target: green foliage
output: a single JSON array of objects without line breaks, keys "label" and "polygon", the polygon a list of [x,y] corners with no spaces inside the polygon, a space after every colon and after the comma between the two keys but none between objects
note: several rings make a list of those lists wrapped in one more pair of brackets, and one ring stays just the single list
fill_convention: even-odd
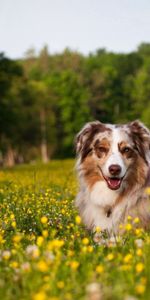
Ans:
[{"label": "green foliage", "polygon": [[13,157],[14,161],[28,161],[40,158],[40,149],[44,148],[47,153],[48,157],[66,157],[74,155],[73,144],[74,136],[86,122],[97,119],[103,122],[109,122],[116,123],[127,122],[136,118],[140,119],[148,126],[150,126],[149,112],[150,112],[150,44],[143,43],[139,46],[137,51],[127,54],[117,54],[108,52],[104,49],[99,49],[94,53],[84,56],[79,53],[66,49],[63,53],[59,54],[50,55],[46,45],[36,57],[35,49],[29,49],[26,53],[26,57],[19,61],[13,61],[0,54],[0,144],[1,154],[0,162],[5,162],[5,158],[10,157],[10,152]]},{"label": "green foliage", "polygon": [[63,70],[59,76],[57,72],[49,79],[48,84],[55,95],[56,99],[57,99],[57,103],[55,103],[55,107],[57,123],[59,127],[58,137],[59,151],[58,155],[61,156],[66,152],[66,157],[72,150],[72,145],[74,137],[77,132],[85,122],[90,119],[90,114],[88,105],[87,101],[88,97],[88,93],[87,89],[83,85],[81,75],[70,70]]}]

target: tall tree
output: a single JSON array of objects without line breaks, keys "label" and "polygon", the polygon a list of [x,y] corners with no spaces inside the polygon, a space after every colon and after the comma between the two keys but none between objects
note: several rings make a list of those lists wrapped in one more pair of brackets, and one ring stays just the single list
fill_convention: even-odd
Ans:
[{"label": "tall tree", "polygon": [[19,113],[21,109],[21,99],[18,97],[20,88],[20,84],[22,79],[23,71],[19,64],[5,57],[3,53],[0,56],[0,143],[3,154],[5,157],[5,161],[6,165],[13,165],[15,161],[15,149],[18,138],[17,128],[19,123]]}]

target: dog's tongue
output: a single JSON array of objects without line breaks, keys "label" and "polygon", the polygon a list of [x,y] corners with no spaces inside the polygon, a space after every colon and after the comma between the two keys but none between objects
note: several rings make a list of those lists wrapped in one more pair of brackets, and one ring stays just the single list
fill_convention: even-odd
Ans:
[{"label": "dog's tongue", "polygon": [[108,178],[108,184],[111,189],[115,189],[114,190],[119,188],[120,187],[121,179],[117,178]]}]

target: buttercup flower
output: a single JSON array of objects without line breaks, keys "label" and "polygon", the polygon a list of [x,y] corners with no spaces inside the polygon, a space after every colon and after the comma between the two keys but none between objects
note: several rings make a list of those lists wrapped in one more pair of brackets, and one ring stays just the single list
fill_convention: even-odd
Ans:
[{"label": "buttercup flower", "polygon": [[75,261],[71,261],[73,262],[70,262],[70,265],[73,270],[76,270],[79,266],[79,262]]},{"label": "buttercup flower", "polygon": [[33,296],[33,300],[46,300],[47,296],[46,298],[46,295],[44,291],[42,291],[37,293]]},{"label": "buttercup flower", "polygon": [[80,216],[76,216],[75,220],[76,224],[80,224],[81,222],[81,217]]},{"label": "buttercup flower", "polygon": [[144,264],[142,263],[138,263],[136,266],[136,271],[137,273],[141,273],[144,269]]},{"label": "buttercup flower", "polygon": [[104,268],[103,265],[98,265],[96,268],[96,272],[100,274],[104,272]]},{"label": "buttercup flower", "polygon": [[41,223],[43,224],[47,224],[48,220],[49,219],[45,216],[41,217]]},{"label": "buttercup flower", "polygon": [[82,242],[84,245],[88,245],[89,243],[89,239],[85,237],[86,238],[83,238]]},{"label": "buttercup flower", "polygon": [[137,294],[143,294],[144,293],[146,288],[145,285],[141,284],[138,284],[135,289]]}]

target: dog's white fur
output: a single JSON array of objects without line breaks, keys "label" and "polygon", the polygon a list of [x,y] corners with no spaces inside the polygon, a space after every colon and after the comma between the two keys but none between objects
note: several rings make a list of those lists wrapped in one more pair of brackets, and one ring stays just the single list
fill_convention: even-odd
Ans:
[{"label": "dog's white fur", "polygon": [[[150,132],[141,122],[137,121],[124,125],[119,126],[107,124],[103,124],[97,121],[86,124],[77,136],[76,147],[78,156],[77,165],[77,169],[79,178],[80,190],[76,199],[76,203],[86,227],[94,231],[96,227],[100,227],[102,230],[117,233],[119,229],[119,224],[125,222],[128,215],[138,216],[140,219],[144,227],[148,227],[150,223],[149,202],[144,193],[145,187],[147,183],[147,179],[149,170],[150,144]],[[118,181],[121,180],[121,185],[114,189],[110,188],[107,180],[111,179],[110,166],[115,165],[120,166],[120,173],[116,176]],[[97,155],[95,145],[97,141],[101,143],[101,141],[109,142],[109,148],[106,154],[99,157]],[[131,151],[130,157],[126,157],[126,153],[122,153],[119,147],[123,142]]]}]

